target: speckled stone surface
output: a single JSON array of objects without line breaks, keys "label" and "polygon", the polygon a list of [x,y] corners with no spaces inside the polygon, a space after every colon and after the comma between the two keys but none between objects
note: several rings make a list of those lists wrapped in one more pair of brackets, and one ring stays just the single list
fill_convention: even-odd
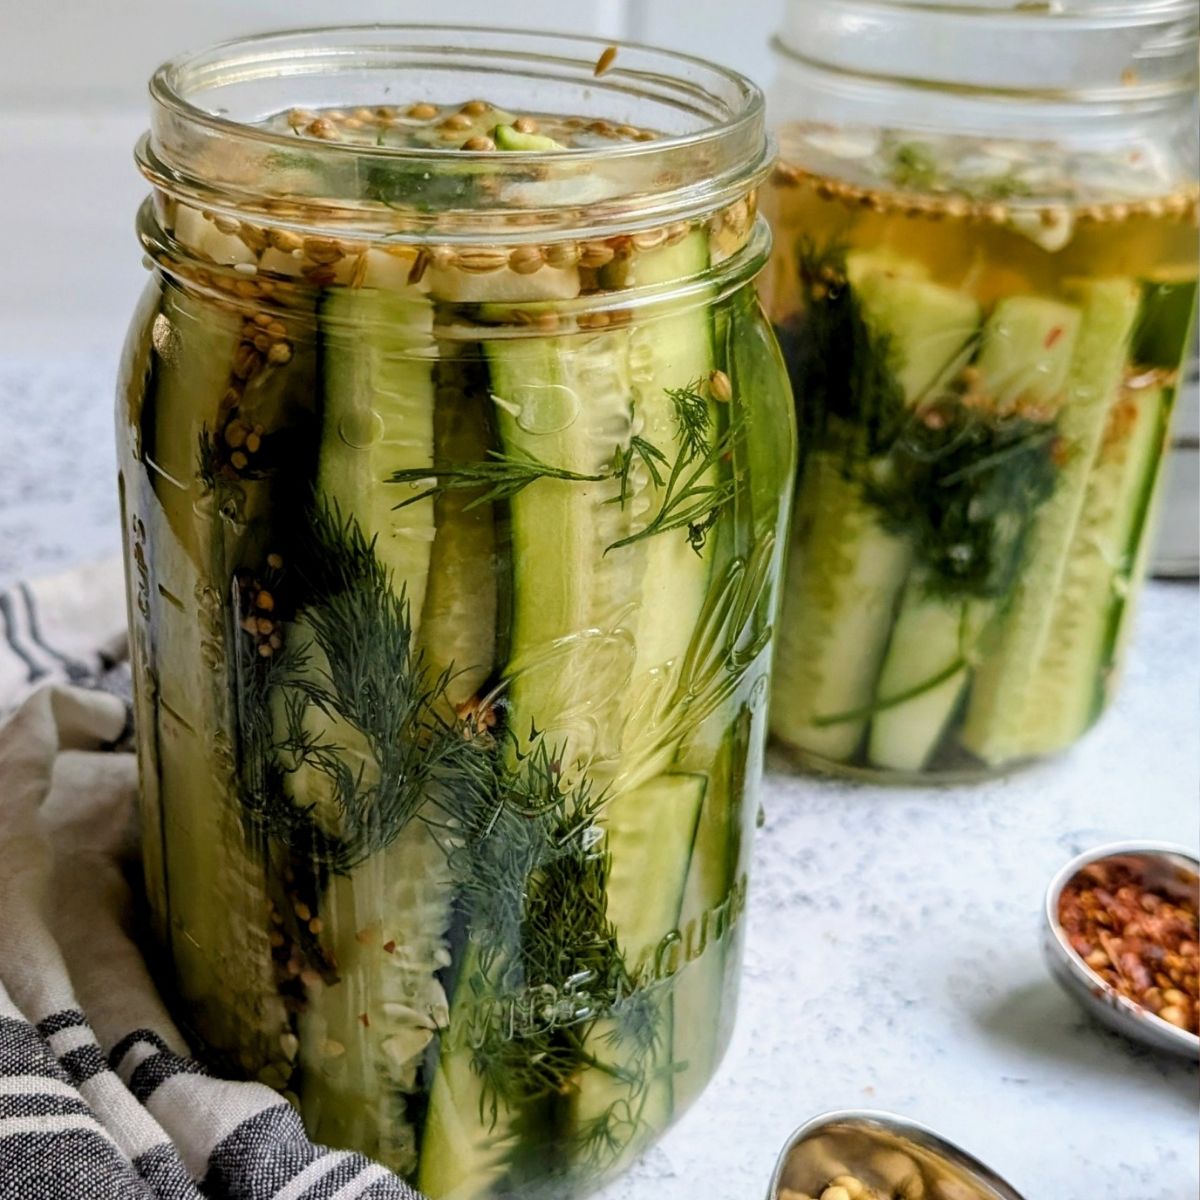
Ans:
[{"label": "speckled stone surface", "polygon": [[[1145,597],[1126,683],[1115,710],[1075,753],[1054,762],[971,789],[884,789],[793,777],[775,760],[762,793],[767,822],[759,834],[748,916],[749,940],[740,1021],[719,1077],[695,1108],[621,1180],[604,1191],[603,1200],[756,1200],[764,1195],[775,1155],[791,1129],[820,1111],[843,1107],[885,1107],[931,1124],[993,1165],[1031,1200],[1189,1200],[1198,1194],[1197,1069],[1147,1053],[1092,1025],[1048,977],[1039,958],[1039,911],[1044,884],[1063,861],[1081,849],[1110,840],[1142,836],[1196,844],[1200,764],[1196,717],[1200,653],[1195,586],[1155,583]],[[116,354],[26,355],[7,349],[0,363],[0,583],[114,551],[118,543],[111,395]]]}]

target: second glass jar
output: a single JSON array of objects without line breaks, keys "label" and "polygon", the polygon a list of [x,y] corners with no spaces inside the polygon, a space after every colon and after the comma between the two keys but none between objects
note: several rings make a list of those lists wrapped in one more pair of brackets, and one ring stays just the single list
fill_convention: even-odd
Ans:
[{"label": "second glass jar", "polygon": [[771,98],[782,158],[769,198],[777,248],[764,288],[796,390],[801,457],[770,723],[777,739],[807,767],[884,779],[973,778],[1064,749],[1089,729],[1111,698],[1149,545],[1161,459],[1196,298],[1196,8],[1191,3],[1109,5],[1101,18],[1087,2],[1013,8],[979,0],[882,6],[857,0],[793,0],[780,44],[780,72]]}]

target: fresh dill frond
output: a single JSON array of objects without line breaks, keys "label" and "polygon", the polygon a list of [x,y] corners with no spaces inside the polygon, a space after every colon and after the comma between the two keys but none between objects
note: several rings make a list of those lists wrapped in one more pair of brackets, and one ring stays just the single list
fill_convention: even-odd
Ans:
[{"label": "fresh dill frond", "polygon": [[691,457],[682,445],[662,489],[658,510],[642,528],[609,545],[605,553],[672,530],[686,529],[689,543],[697,554],[702,554],[708,531],[713,527],[721,512],[734,498],[737,490],[735,480],[717,475],[718,464],[731,452],[741,427],[741,420],[735,420],[719,441],[698,457]]},{"label": "fresh dill frond", "polygon": [[536,481],[543,479],[555,479],[573,482],[600,482],[613,477],[615,472],[611,470],[593,474],[581,473],[550,465],[525,452],[507,453],[491,449],[488,459],[480,462],[454,465],[436,463],[427,468],[415,468],[395,471],[388,482],[427,487],[394,505],[398,509],[447,491],[480,491],[465,507],[464,511],[486,504],[511,498]]},{"label": "fresh dill frond", "polygon": [[707,454],[712,424],[712,416],[710,403],[700,390],[702,385],[699,380],[686,387],[675,389],[666,389],[666,393],[673,406],[678,441],[688,461]]},{"label": "fresh dill frond", "polygon": [[1053,492],[1060,472],[1055,457],[1056,423],[983,411],[950,401],[937,406],[935,421],[916,413],[888,457],[888,469],[864,475],[864,495],[878,507],[884,526],[911,539],[916,564],[924,569],[930,591],[948,597],[1000,598],[1008,593],[1014,583],[1024,543],[1036,512]]}]

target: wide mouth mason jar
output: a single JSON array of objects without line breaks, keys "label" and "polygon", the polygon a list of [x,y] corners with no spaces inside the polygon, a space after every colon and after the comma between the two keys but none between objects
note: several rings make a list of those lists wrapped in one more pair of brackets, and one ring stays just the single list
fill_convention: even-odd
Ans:
[{"label": "wide mouth mason jar", "polygon": [[1111,698],[1143,571],[1164,443],[1194,310],[1197,272],[1196,6],[1192,0],[1066,0],[1028,5],[996,0],[792,0],[778,45],[779,75],[770,99],[782,153],[769,200],[777,247],[763,287],[797,394],[800,464],[772,704],[772,731],[803,765],[883,779],[973,778],[1064,749],[1090,728]]},{"label": "wide mouth mason jar", "polygon": [[754,197],[770,161],[761,94],[742,77],[685,57],[579,39],[448,28],[369,27],[269,35],[173,61],[154,75],[152,125],[137,158],[153,189],[137,221],[152,277],[125,348],[118,421],[140,758],[146,882],[168,985],[184,1025],[217,1068],[266,1081],[294,1098],[316,1140],[372,1154],[437,1198],[568,1196],[590,1191],[663,1131],[711,1077],[729,1036],[737,990],[749,839],[757,808],[772,623],[794,461],[793,414],[781,359],[752,287],[770,243]]}]

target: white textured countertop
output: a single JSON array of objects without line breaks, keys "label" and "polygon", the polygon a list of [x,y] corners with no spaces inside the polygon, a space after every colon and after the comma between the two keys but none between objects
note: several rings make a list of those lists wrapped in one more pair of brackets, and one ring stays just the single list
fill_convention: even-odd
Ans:
[{"label": "white textured countertop", "polygon": [[[1159,583],[1147,589],[1125,687],[1109,719],[1070,757],[970,790],[889,790],[796,778],[776,770],[767,779],[749,911],[749,941],[741,1013],[734,1042],[716,1081],[691,1113],[622,1180],[603,1192],[604,1200],[755,1200],[764,1195],[775,1154],[792,1128],[820,1111],[844,1107],[883,1107],[931,1124],[993,1165],[1031,1200],[1189,1200],[1198,1194],[1197,1069],[1150,1055],[1091,1025],[1046,974],[1039,955],[1039,907],[1047,878],[1073,853],[1104,841],[1140,837],[1196,843],[1200,766],[1196,722],[1200,657],[1195,586]],[[21,351],[9,344],[0,361],[0,584],[113,551],[118,540],[111,425],[114,353]]]}]

